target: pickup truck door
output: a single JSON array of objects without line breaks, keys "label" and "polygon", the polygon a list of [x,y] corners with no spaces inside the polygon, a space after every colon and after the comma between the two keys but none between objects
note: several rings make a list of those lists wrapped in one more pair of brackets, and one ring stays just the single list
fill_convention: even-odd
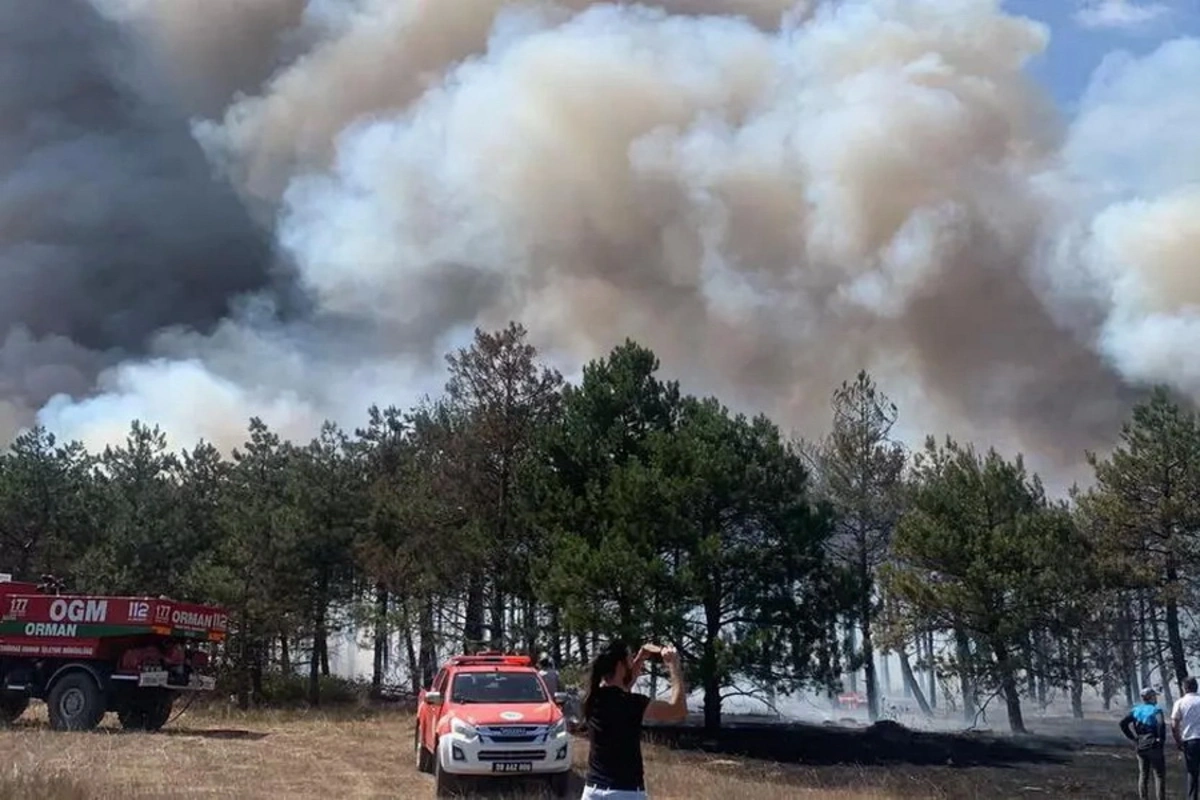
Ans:
[{"label": "pickup truck door", "polygon": [[[418,698],[418,722],[420,727],[422,742],[433,753],[437,722],[441,712],[441,708],[428,705],[425,701],[426,690],[422,690]],[[429,690],[442,693],[444,697],[448,674],[446,669],[442,668],[437,674]]]}]

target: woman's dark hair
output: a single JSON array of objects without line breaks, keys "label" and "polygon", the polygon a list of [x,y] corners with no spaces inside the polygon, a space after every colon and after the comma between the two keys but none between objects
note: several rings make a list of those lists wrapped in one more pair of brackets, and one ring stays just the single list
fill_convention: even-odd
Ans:
[{"label": "woman's dark hair", "polygon": [[582,702],[582,716],[585,721],[591,717],[593,699],[596,691],[600,688],[600,683],[603,679],[611,677],[616,671],[617,666],[626,660],[629,655],[629,649],[624,641],[619,639],[611,642],[602,650],[598,653],[590,668],[588,689]]}]

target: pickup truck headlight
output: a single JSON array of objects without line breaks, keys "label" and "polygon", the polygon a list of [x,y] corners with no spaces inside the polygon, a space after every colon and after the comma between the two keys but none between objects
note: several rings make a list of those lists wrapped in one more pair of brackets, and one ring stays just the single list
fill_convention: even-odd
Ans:
[{"label": "pickup truck headlight", "polygon": [[548,738],[557,738],[566,735],[567,732],[566,727],[566,720],[564,717],[550,727],[548,734]]},{"label": "pickup truck headlight", "polygon": [[468,739],[474,739],[478,737],[478,731],[474,726],[460,719],[456,718],[451,721],[451,731]]}]

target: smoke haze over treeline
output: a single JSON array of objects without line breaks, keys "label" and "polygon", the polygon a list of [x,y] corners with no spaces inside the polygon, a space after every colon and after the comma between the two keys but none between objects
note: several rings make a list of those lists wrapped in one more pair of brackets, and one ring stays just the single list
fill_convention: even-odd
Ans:
[{"label": "smoke haze over treeline", "polygon": [[1200,98],[1179,75],[1200,70],[1200,41],[1178,38],[1141,59],[1116,54],[1104,62],[1069,120],[1024,69],[1049,43],[1049,30],[985,0],[794,2],[779,0],[664,0],[641,4],[480,0],[14,0],[0,14],[0,436],[35,422],[93,445],[123,435],[133,417],[160,424],[176,439],[238,443],[252,413],[291,436],[310,436],[324,417],[355,424],[371,402],[404,403],[441,385],[442,353],[472,328],[521,320],[538,346],[568,372],[629,336],[652,348],[687,387],[760,411],[807,436],[821,432],[832,388],[865,366],[896,400],[910,436],[945,432],[1030,453],[1038,468],[1070,476],[1086,448],[1105,448],[1140,386],[1163,381],[1191,398],[1200,397],[1200,363],[1189,356],[1200,337],[1200,273],[1191,260],[1200,245]]}]

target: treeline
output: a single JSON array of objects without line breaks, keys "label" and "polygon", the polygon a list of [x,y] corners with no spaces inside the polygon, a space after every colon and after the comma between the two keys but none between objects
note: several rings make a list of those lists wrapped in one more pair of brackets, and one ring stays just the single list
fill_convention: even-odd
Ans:
[{"label": "treeline", "polygon": [[716,399],[692,397],[661,376],[655,354],[631,341],[586,366],[577,386],[544,365],[515,322],[449,355],[446,392],[408,409],[371,407],[362,428],[346,432],[328,423],[309,444],[284,441],[258,418],[250,421],[246,442],[226,458],[209,443],[172,453],[162,431],[134,421],[125,444],[95,454],[37,428],[21,436],[0,459],[0,567],[26,580],[53,573],[77,591],[162,594],[223,604],[233,615],[222,664],[243,706],[259,702],[275,676],[308,673],[308,702],[321,703],[331,635],[348,628],[375,632],[374,690],[399,658],[414,688],[430,679],[444,653],[486,646],[550,654],[559,664],[582,665],[608,635],[669,641],[681,649],[710,726],[719,725],[722,701],[735,694],[819,688],[835,694],[845,673],[864,669],[872,718],[881,710],[874,654],[895,653],[909,689],[927,713],[939,700],[931,684],[923,692],[914,670],[936,671],[945,695],[957,697],[968,720],[992,697],[1002,698],[1014,731],[1023,729],[1021,706],[1063,688],[1081,716],[1085,686],[1126,701],[1155,674],[1181,680],[1200,641],[1189,621],[1198,604],[1196,554],[1200,539],[1200,430],[1196,415],[1158,389],[1136,410],[1107,460],[1089,456],[1097,474],[1094,488],[1055,501],[1017,459],[932,437],[921,452],[911,455],[891,437],[898,411],[864,372],[833,394],[831,433],[819,442],[790,441],[768,418],[734,415]]}]

